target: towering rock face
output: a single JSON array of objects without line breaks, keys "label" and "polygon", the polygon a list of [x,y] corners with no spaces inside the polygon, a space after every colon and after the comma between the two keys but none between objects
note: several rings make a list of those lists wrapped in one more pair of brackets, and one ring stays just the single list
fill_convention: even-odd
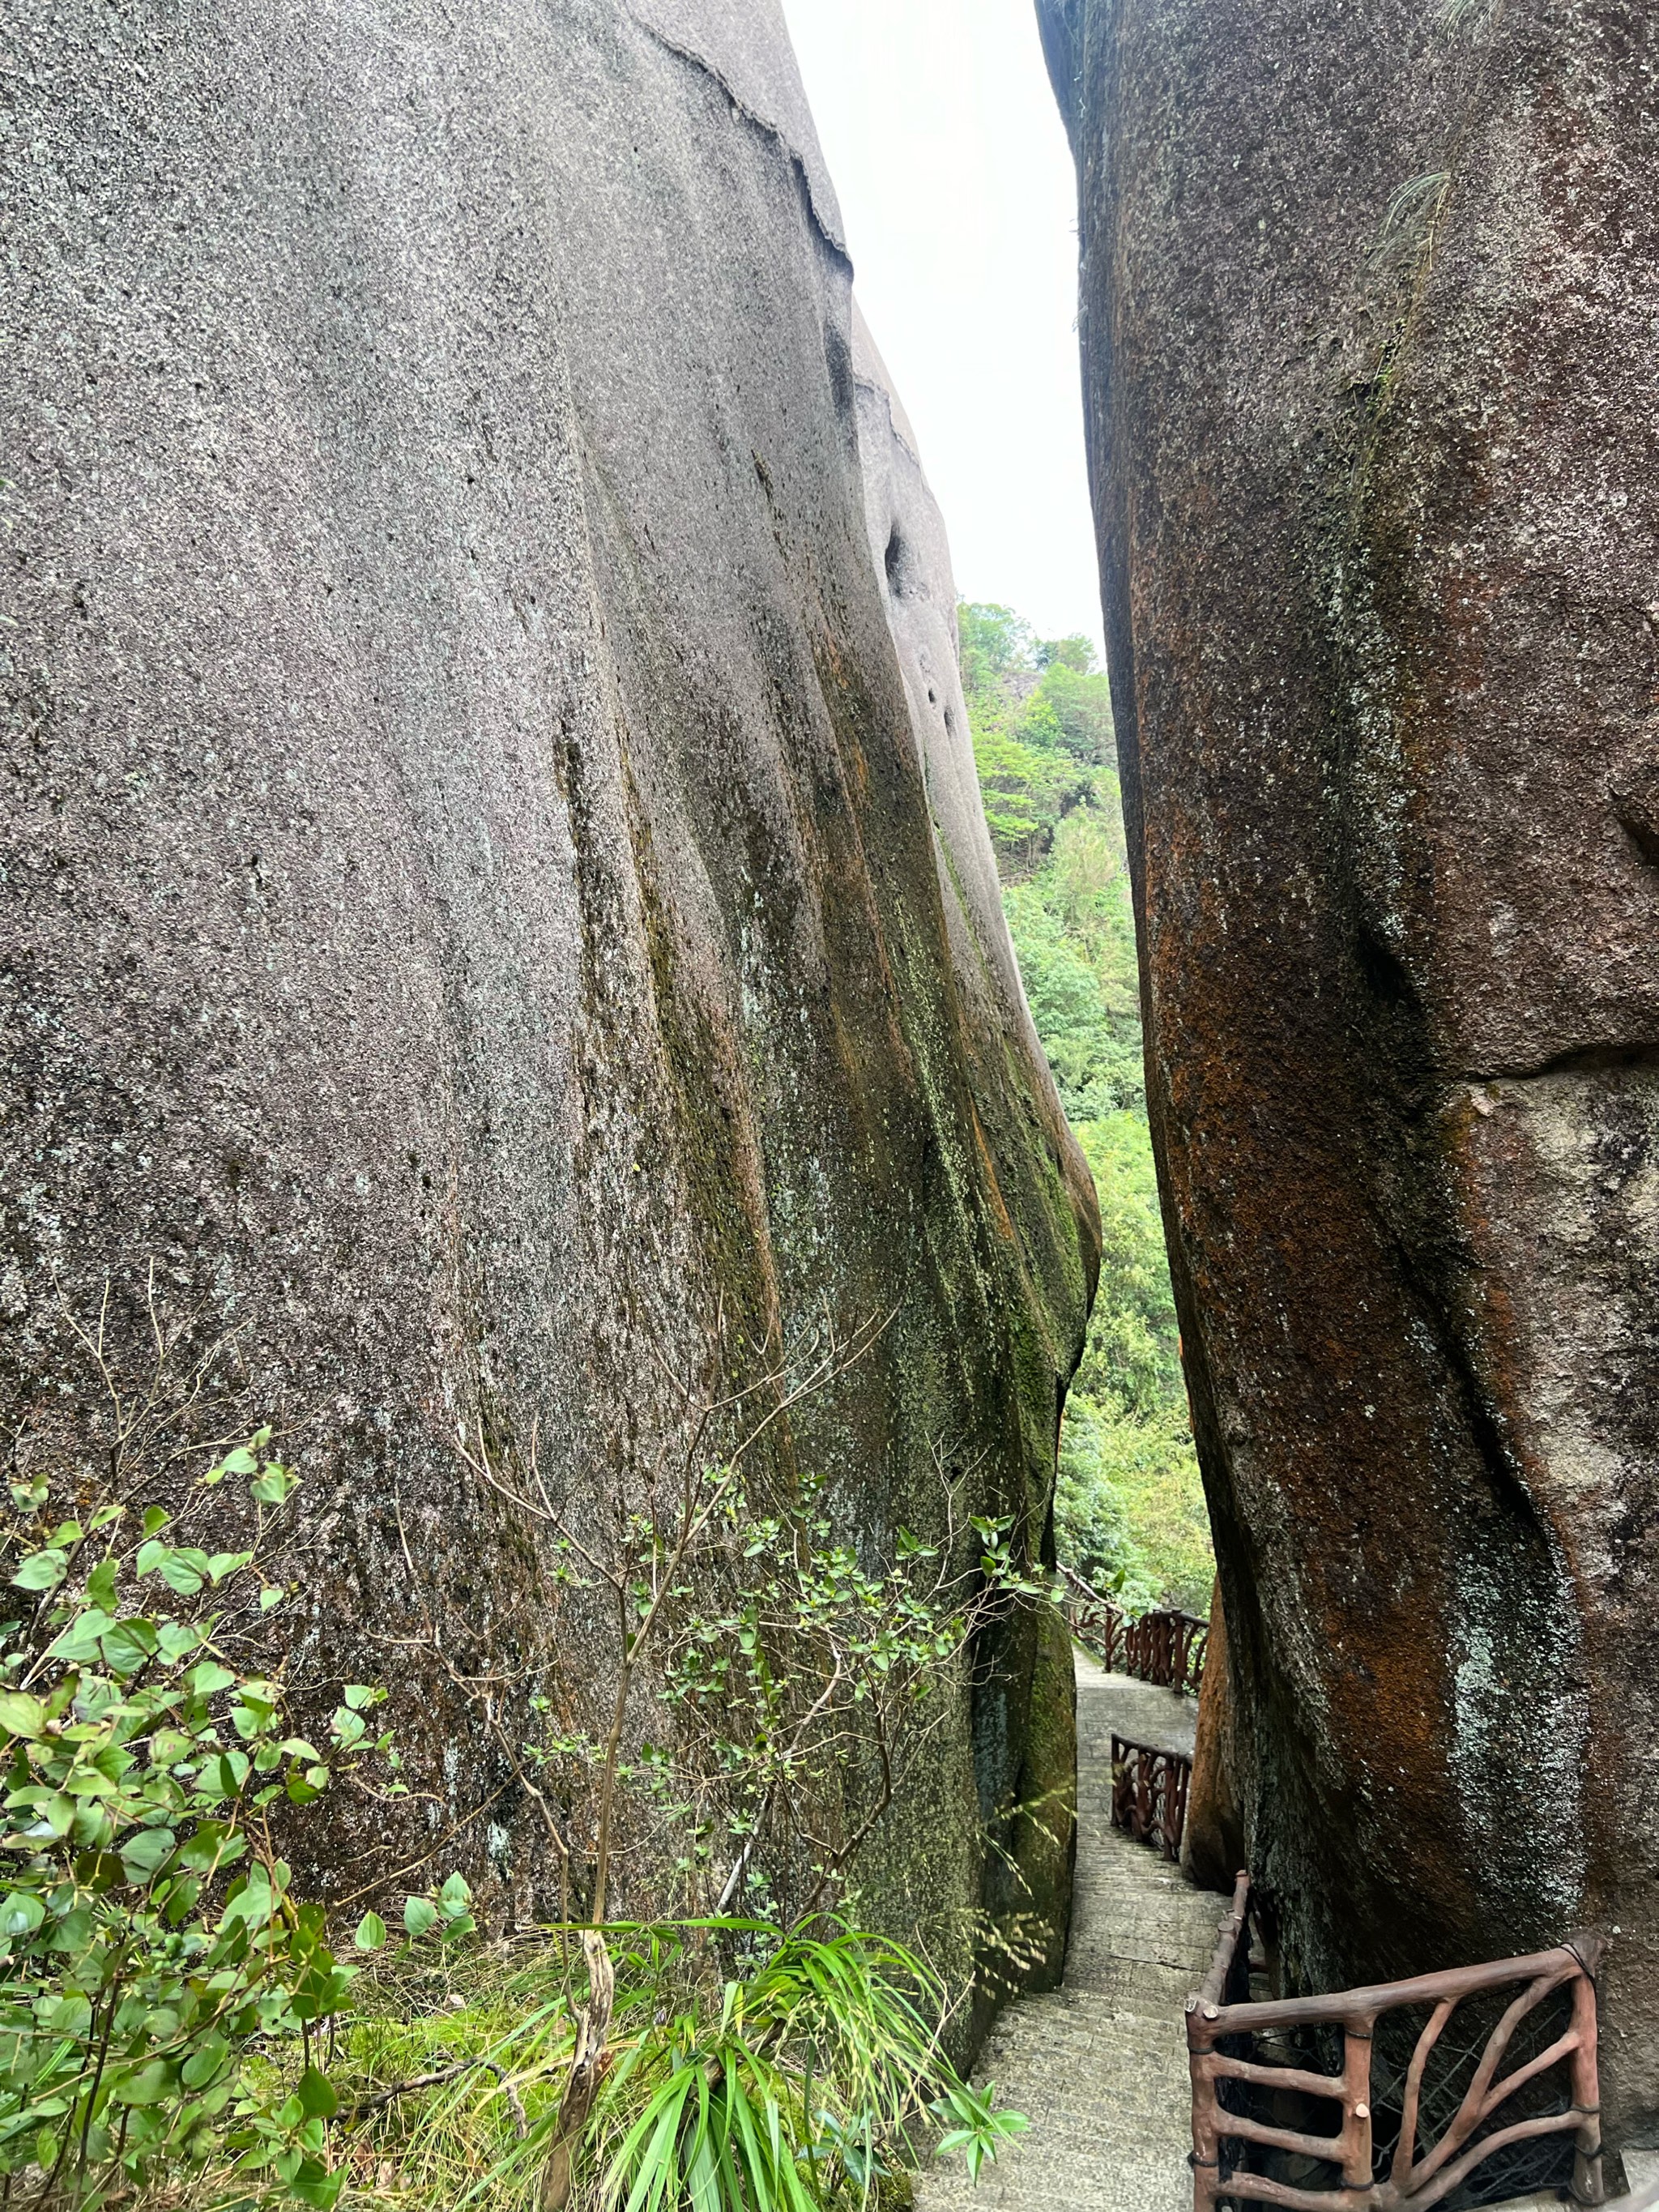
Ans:
[{"label": "towering rock face", "polygon": [[[978,1141],[988,1161],[1053,1154],[1086,1231],[1091,1296],[1098,1258],[1098,1224],[1092,1182],[1077,1152],[1027,1006],[1002,907],[1000,878],[982,806],[957,655],[957,598],[944,524],[922,471],[915,435],[855,302],[852,319],[852,355],[868,544],[902,672],[933,830],[939,888],[961,1003]],[[1055,1611],[1019,1616],[1007,1650],[988,1672],[977,1720],[981,1739],[994,1747],[991,1770],[1006,1778],[1000,1801],[981,1788],[981,1822],[998,1834],[999,1853],[987,1868],[987,1900],[1000,1920],[1020,1929],[1017,1948],[1035,1986],[1053,1986],[1063,1970],[1075,1829],[1076,1729],[1074,1668],[1069,1637]],[[1016,1331],[1024,1455],[1046,1483],[1052,1465],[1060,1404],[1045,1397],[1053,1360],[1046,1339]],[[1006,1226],[1016,1250],[1041,1250],[1046,1237],[1028,1189],[1007,1185],[1015,1208]],[[1054,1565],[1051,1511],[1043,1516],[1042,1560]],[[1002,1686],[1030,1684],[1023,1715]],[[1010,1820],[999,1806],[1024,1808]]]},{"label": "towering rock face", "polygon": [[[896,1523],[939,1528],[942,1470],[962,1474],[967,1510],[1013,1514],[1034,1550],[1046,1526],[1059,1399],[1079,1350],[1096,1249],[1092,1194],[1025,1019],[958,751],[930,817],[936,740],[916,701],[954,676],[949,576],[938,544],[890,590],[867,535],[848,258],[789,49],[771,0],[565,0],[565,5],[134,5],[32,0],[12,12],[4,294],[5,1096],[0,1140],[5,1407],[34,1452],[73,1448],[84,1369],[68,1325],[111,1287],[111,1359],[143,1366],[146,1279],[186,1361],[227,1326],[240,1331],[237,1406],[297,1430],[313,1510],[302,1673],[396,1672],[404,1742],[476,1871],[489,1838],[497,1889],[533,1909],[547,1869],[532,1807],[423,1625],[488,1632],[546,1567],[544,1530],[466,1469],[455,1426],[525,1454],[575,1512],[635,1491],[699,1395],[749,1387],[817,1317],[842,1334],[891,1316],[866,1358],[774,1431],[764,1481],[823,1474],[841,1528],[878,1553]],[[981,1836],[1059,1752],[1031,1714],[1045,1654],[1025,1621],[989,1652],[873,1882],[890,1919],[1005,1904]],[[1047,1869],[1043,1910],[1064,1919],[1064,1867]],[[900,468],[885,422],[873,480]]]},{"label": "towering rock face", "polygon": [[1659,477],[1654,460],[1657,22],[1649,9],[1585,0],[1389,0],[1343,12],[1311,0],[1042,0],[1042,27],[1080,167],[1085,382],[1113,683],[1142,930],[1150,1087],[1200,1445],[1217,1529],[1250,1846],[1303,1972],[1328,1982],[1522,1950],[1588,1921],[1618,1931],[1606,1978],[1606,2093],[1626,2137],[1654,2126],[1659,1993],[1659,1658],[1651,1633],[1659,1528]]}]

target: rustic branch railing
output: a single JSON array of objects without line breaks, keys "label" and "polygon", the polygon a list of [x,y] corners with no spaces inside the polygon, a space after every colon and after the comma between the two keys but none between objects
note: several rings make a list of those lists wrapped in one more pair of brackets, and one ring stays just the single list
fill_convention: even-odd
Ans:
[{"label": "rustic branch railing", "polygon": [[1172,1862],[1179,1859],[1192,1771],[1191,1759],[1179,1752],[1139,1744],[1113,1735],[1111,1824],[1137,1840],[1152,1844]]},{"label": "rustic branch railing", "polygon": [[1121,1670],[1154,1685],[1196,1694],[1201,1682],[1208,1623],[1203,1619],[1176,1611],[1157,1610],[1133,1620],[1068,1568],[1061,1568],[1066,1610],[1074,1637],[1088,1649],[1097,1653],[1109,1670]]},{"label": "rustic branch railing", "polygon": [[1060,1567],[1063,1608],[1074,1638],[1098,1657],[1109,1672],[1116,1669],[1122,1656],[1123,1634],[1127,1622],[1122,1611],[1097,1592],[1069,1567]]},{"label": "rustic branch railing", "polygon": [[1182,1612],[1155,1611],[1130,1624],[1124,1633],[1124,1671],[1150,1682],[1196,1695],[1200,1686],[1208,1630],[1208,1621]]},{"label": "rustic branch railing", "polygon": [[[1435,2206],[1459,2192],[1479,2198],[1478,2168],[1496,2154],[1525,2143],[1571,2154],[1572,2198],[1586,2206],[1605,2203],[1599,2124],[1595,1977],[1601,1939],[1583,1934],[1548,1952],[1333,1995],[1250,2002],[1249,1878],[1241,1875],[1209,1974],[1186,2008],[1192,2088],[1195,2212],[1255,2203],[1289,2208],[1293,2212],[1374,2212]],[[1447,2032],[1461,2003],[1513,1990],[1498,2019],[1473,2041]],[[1286,2124],[1321,2104],[1338,2108],[1341,2124],[1334,2134]],[[1374,2051],[1387,2039],[1404,2069],[1373,2090]],[[1494,2186],[1507,2197],[1541,2185],[1540,2175],[1510,2176]],[[1527,2023],[1538,2048],[1510,2057]],[[1429,2014],[1413,2039],[1405,2014],[1413,2007]],[[1334,2178],[1316,2186],[1299,2185],[1322,2166]],[[1545,2008],[1553,1999],[1562,2017],[1552,2029]],[[1322,2034],[1330,2048],[1322,2063],[1316,2048]]]}]

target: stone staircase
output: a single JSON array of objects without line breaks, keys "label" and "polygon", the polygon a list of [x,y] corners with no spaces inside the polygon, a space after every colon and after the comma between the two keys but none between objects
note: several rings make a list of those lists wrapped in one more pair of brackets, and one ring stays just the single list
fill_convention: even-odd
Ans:
[{"label": "stone staircase", "polygon": [[1033,2124],[971,2188],[959,2167],[939,2169],[917,2184],[917,2212],[967,2212],[969,2207],[1024,2212],[1190,2212],[1189,2100],[1182,2006],[1209,1964],[1225,1900],[1192,1887],[1156,1852],[1110,1827],[1110,1739],[1113,1733],[1191,1753],[1195,1701],[1101,1669],[1078,1655],[1079,1828],[1074,1919],[1063,1987],[1006,2007],[988,2039],[977,2077],[996,2082],[1000,2100],[1025,2113]]},{"label": "stone staircase", "polygon": [[[1006,2007],[990,2035],[975,2078],[996,2082],[1000,2101],[1026,2114],[1032,2124],[971,2187],[958,2163],[939,2168],[916,2183],[917,2212],[1191,2212],[1189,2100],[1183,2004],[1208,1967],[1226,1899],[1192,1887],[1152,1848],[1133,1843],[1110,1826],[1110,1735],[1191,1753],[1195,1701],[1101,1669],[1080,1652],[1077,1656],[1079,1816],[1074,1920],[1062,1988]],[[1659,2154],[1626,2154],[1632,2190],[1659,2182]],[[1559,2212],[1553,2197],[1500,2208],[1509,2212]]]}]

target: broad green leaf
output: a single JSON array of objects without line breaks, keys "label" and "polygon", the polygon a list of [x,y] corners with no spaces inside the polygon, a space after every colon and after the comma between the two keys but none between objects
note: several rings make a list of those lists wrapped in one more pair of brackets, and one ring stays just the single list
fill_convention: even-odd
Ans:
[{"label": "broad green leaf", "polygon": [[176,1838],[173,1830],[164,1826],[142,1828],[123,1839],[118,1854],[131,1880],[137,1881],[152,1878],[174,1850]]},{"label": "broad green leaf", "polygon": [[318,2162],[307,2161],[286,2180],[289,2193],[315,2212],[332,2212],[348,2177],[349,2170],[343,2164],[332,2172],[326,2172]]},{"label": "broad green leaf", "polygon": [[182,2067],[182,2078],[186,2087],[195,2089],[209,2085],[222,2069],[230,2055],[230,2045],[222,2034],[214,2033],[198,2044]]},{"label": "broad green leaf", "polygon": [[410,1895],[406,1900],[403,1914],[404,1925],[410,1938],[418,1938],[428,1933],[436,1923],[439,1917],[437,1909],[428,1899]]},{"label": "broad green leaf", "polygon": [[338,2109],[338,2096],[325,2075],[313,2066],[307,2068],[302,2075],[296,2093],[307,2119],[331,2118]]},{"label": "broad green leaf", "polygon": [[353,1939],[355,1948],[364,1953],[373,1953],[380,1950],[386,1942],[387,1931],[384,1920],[376,1913],[371,1911],[365,1914],[355,1931]]},{"label": "broad green leaf", "polygon": [[210,1697],[233,1686],[237,1681],[236,1674],[216,1662],[205,1661],[191,1668],[184,1679],[191,1695],[200,1698]]},{"label": "broad green leaf", "polygon": [[27,1892],[13,1892],[0,1902],[0,1935],[10,1940],[32,1933],[40,1926],[45,1917],[45,1906],[40,1897]]},{"label": "broad green leaf", "polygon": [[269,1923],[277,1908],[279,1892],[273,1891],[265,1868],[256,1865],[234,1886],[220,1924],[226,1929],[239,1922],[246,1923],[252,1928],[262,1928]]},{"label": "broad green leaf", "polygon": [[87,1577],[87,1594],[89,1601],[106,1611],[113,1612],[117,1602],[117,1562],[112,1558],[106,1558],[96,1565]]},{"label": "broad green leaf", "polygon": [[0,1692],[0,1729],[11,1737],[34,1738],[40,1735],[45,1723],[46,1706],[40,1698],[21,1692]]},{"label": "broad green leaf", "polygon": [[216,1761],[218,1786],[224,1796],[231,1796],[239,1791],[246,1780],[251,1770],[247,1754],[239,1750],[232,1749],[221,1754]]},{"label": "broad green leaf", "polygon": [[47,1656],[61,1658],[76,1666],[96,1660],[101,1656],[101,1638],[112,1624],[110,1615],[100,1608],[91,1606],[76,1616],[47,1648]]},{"label": "broad green leaf", "polygon": [[44,1592],[56,1588],[64,1580],[67,1569],[67,1555],[61,1548],[48,1547],[27,1556],[10,1579],[13,1586],[32,1592]]},{"label": "broad green leaf", "polygon": [[246,1840],[230,1832],[222,1821],[203,1820],[179,1851],[179,1864],[192,1873],[205,1875],[240,1859],[246,1850]]},{"label": "broad green leaf", "polygon": [[198,1547],[180,1547],[171,1552],[158,1565],[163,1582],[178,1595],[189,1596],[198,1594],[208,1581],[210,1565],[207,1555]]},{"label": "broad green leaf", "polygon": [[43,2027],[52,2033],[78,2039],[84,2039],[90,2030],[92,2017],[91,2005],[88,1997],[79,1990],[71,1990],[59,1996],[47,1996],[37,2004],[36,2015]]},{"label": "broad green leaf", "polygon": [[440,1909],[446,1917],[453,1918],[465,1911],[471,1900],[471,1892],[464,1876],[458,1870],[447,1878],[439,1893],[438,1902]]},{"label": "broad green leaf", "polygon": [[113,2101],[133,2106],[154,2106],[167,2094],[172,2084],[172,2068],[163,2061],[153,2060],[131,2075],[118,2074],[110,2081],[108,2093]]},{"label": "broad green leaf", "polygon": [[155,1622],[135,1616],[117,1621],[103,1632],[100,1644],[106,1662],[118,1677],[137,1673],[158,1649],[159,1636]]}]

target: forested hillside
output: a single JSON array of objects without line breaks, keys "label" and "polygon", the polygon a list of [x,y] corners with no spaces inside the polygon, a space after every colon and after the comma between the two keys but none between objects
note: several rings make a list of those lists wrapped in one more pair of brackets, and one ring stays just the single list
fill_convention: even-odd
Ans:
[{"label": "forested hillside", "polygon": [[1207,1604],[1212,1562],[1189,1426],[1146,1112],[1135,953],[1108,681],[1085,637],[1042,641],[1007,607],[963,603],[959,609],[963,671],[983,799],[1026,992],[1065,1106],[1093,1170],[1100,1197],[1103,1243],[1101,1279],[1084,1360],[1070,1395],[1062,1439],[1057,1519],[1061,1557],[1137,1608],[1163,1600],[1202,1611]]}]

